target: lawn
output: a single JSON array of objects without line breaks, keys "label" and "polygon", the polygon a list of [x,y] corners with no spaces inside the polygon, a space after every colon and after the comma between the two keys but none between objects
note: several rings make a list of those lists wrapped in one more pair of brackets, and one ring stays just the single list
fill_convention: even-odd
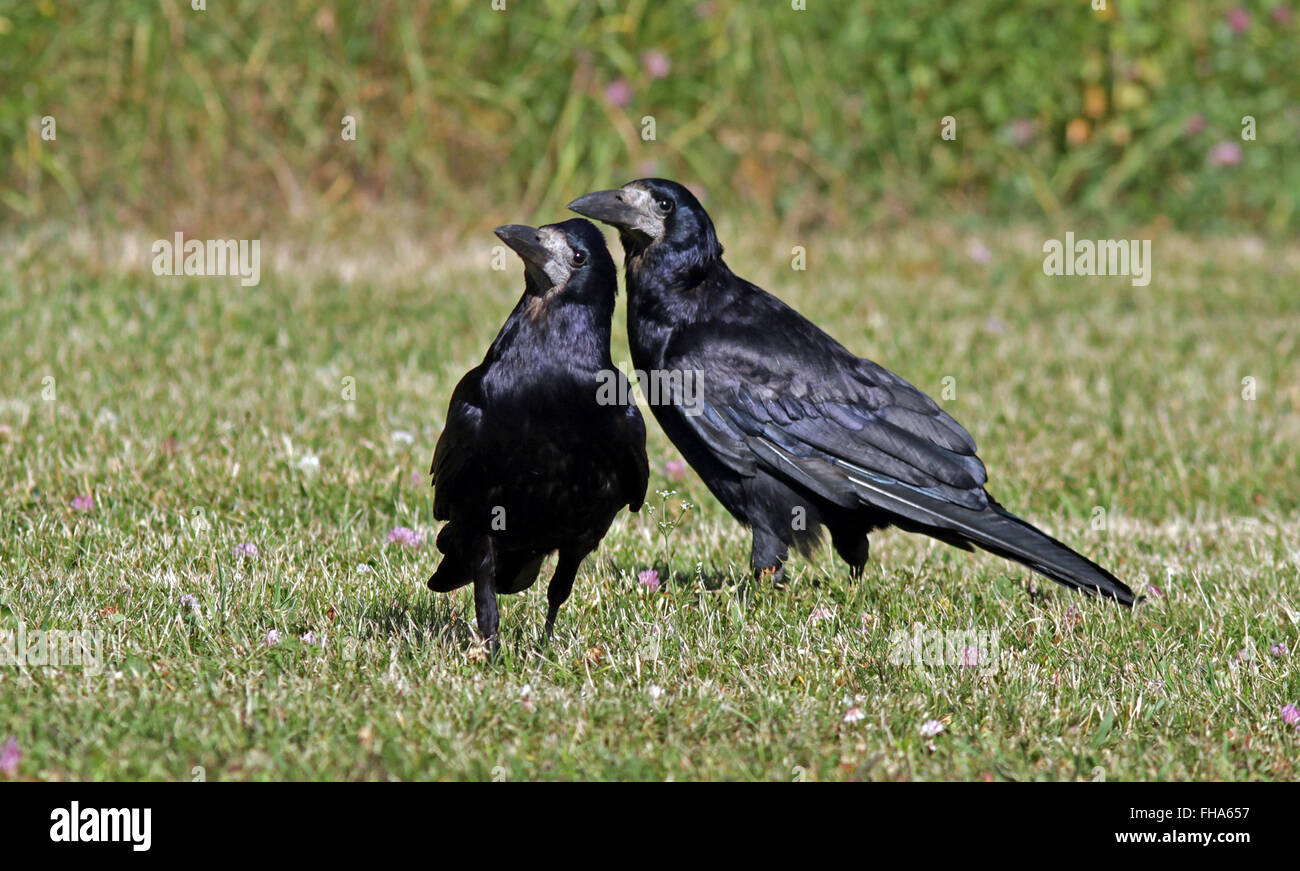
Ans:
[{"label": "lawn", "polygon": [[[91,630],[102,643],[102,667],[0,666],[0,740],[19,752],[12,779],[806,779],[1295,779],[1300,730],[1282,722],[1282,706],[1300,704],[1300,374],[1300,247],[1248,238],[1195,238],[1153,229],[1154,279],[1047,277],[1042,269],[1043,226],[917,224],[866,240],[721,223],[731,266],[794,304],[855,351],[894,369],[935,397],[977,437],[995,498],[1109,567],[1148,599],[1132,613],[1070,592],[1008,563],[895,531],[876,533],[867,573],[855,584],[827,547],[811,561],[795,558],[781,590],[748,582],[748,541],[650,421],[651,497],[640,515],[623,514],[580,574],[550,646],[540,644],[545,585],[502,599],[503,657],[488,663],[475,637],[472,594],[432,595],[423,584],[437,562],[427,470],[453,385],[480,357],[522,289],[521,270],[492,271],[490,232],[451,242],[364,231],[330,243],[263,237],[261,285],[243,288],[235,278],[167,278],[149,272],[149,239],[36,227],[0,242],[0,631]],[[613,358],[628,360],[620,305]],[[790,269],[795,245],[807,247],[807,270]],[[920,653],[900,655],[899,638],[924,640]]]}]

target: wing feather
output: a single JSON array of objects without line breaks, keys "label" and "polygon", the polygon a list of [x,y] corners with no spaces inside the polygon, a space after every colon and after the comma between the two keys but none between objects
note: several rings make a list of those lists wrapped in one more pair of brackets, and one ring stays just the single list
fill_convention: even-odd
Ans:
[{"label": "wing feather", "polygon": [[483,415],[479,369],[470,371],[457,385],[450,402],[446,423],[436,445],[430,471],[434,488],[434,519],[442,521],[449,520],[452,507],[463,484],[472,479],[481,432]]},{"label": "wing feather", "polygon": [[[987,507],[985,467],[975,455],[975,439],[929,397],[899,377],[869,361],[856,358],[823,333],[821,345],[810,346],[808,336],[767,337],[761,341],[694,340],[689,329],[678,336],[665,361],[668,369],[699,374],[695,396],[671,395],[671,402],[685,407],[680,416],[720,460],[739,474],[751,476],[760,468],[799,483],[837,504],[897,502],[862,482],[888,481],[930,498],[977,510]],[[670,394],[677,383],[668,381]]]}]

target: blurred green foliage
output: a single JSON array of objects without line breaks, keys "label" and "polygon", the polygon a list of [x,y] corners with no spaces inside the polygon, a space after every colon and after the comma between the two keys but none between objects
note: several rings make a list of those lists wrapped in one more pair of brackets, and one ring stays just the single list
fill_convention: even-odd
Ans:
[{"label": "blurred green foliage", "polygon": [[[186,0],[0,0],[0,213],[10,224],[70,215],[94,222],[250,231],[297,221],[341,230],[385,207],[429,226],[458,230],[538,215],[554,218],[576,194],[648,174],[673,176],[704,190],[712,206],[744,209],[808,227],[968,213],[1130,223],[1165,222],[1189,229],[1249,228],[1283,234],[1300,227],[1300,18],[1284,0],[1239,3],[1108,0],[1100,12],[1087,0],[924,0],[848,3],[808,0],[805,12],[786,0],[751,5],[714,0],[508,0],[499,12],[491,0],[335,2],[209,0],[203,12]],[[356,141],[341,137],[344,115],[357,118]],[[1254,116],[1258,138],[1243,142],[1242,118]],[[945,115],[956,120],[956,140],[940,138]],[[43,140],[41,118],[53,117],[57,139]],[[655,139],[643,140],[645,117],[653,117]]]}]

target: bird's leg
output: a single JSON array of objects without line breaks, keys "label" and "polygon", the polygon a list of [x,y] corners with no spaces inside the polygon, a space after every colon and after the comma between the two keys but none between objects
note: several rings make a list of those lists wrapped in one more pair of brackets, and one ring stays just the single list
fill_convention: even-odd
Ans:
[{"label": "bird's leg", "polygon": [[499,617],[495,584],[496,557],[495,546],[490,536],[484,535],[477,541],[475,549],[474,576],[476,616],[480,634],[489,646],[490,654],[495,657],[499,649],[498,633]]},{"label": "bird's leg", "polygon": [[773,585],[778,586],[783,583],[784,573],[783,566],[788,556],[789,544],[768,530],[755,526],[753,530],[753,546],[751,556],[751,567],[757,580],[770,580]]},{"label": "bird's leg", "polygon": [[579,567],[586,553],[561,549],[556,570],[548,586],[548,610],[545,627],[545,638],[548,642],[553,634],[554,626],[560,607],[569,597]]}]

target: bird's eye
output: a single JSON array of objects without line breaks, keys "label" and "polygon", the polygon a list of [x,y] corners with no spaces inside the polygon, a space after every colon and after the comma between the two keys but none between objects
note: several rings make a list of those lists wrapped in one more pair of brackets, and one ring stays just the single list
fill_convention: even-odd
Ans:
[{"label": "bird's eye", "polygon": [[587,256],[584,251],[574,251],[572,259],[575,264],[581,266],[586,262]]},{"label": "bird's eye", "polygon": [[660,210],[666,214],[672,211],[675,204],[671,199],[665,198],[657,198],[656,204]]}]

